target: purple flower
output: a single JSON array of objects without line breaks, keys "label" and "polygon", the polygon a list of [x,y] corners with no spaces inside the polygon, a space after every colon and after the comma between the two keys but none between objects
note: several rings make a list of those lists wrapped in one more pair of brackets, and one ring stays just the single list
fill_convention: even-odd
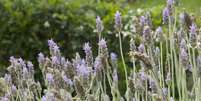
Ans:
[{"label": "purple flower", "polygon": [[10,74],[5,74],[4,79],[7,84],[11,84],[12,83],[12,79]]},{"label": "purple flower", "polygon": [[28,69],[25,67],[24,66],[22,71],[23,79],[28,79],[29,75]]},{"label": "purple flower", "polygon": [[46,75],[46,79],[48,82],[48,83],[52,84],[54,81],[53,75],[51,73],[47,73]]},{"label": "purple flower", "polygon": [[141,43],[138,48],[138,50],[140,53],[144,53],[145,51],[145,47],[143,43]]},{"label": "purple flower", "polygon": [[101,69],[102,65],[102,61],[100,57],[98,57],[100,56],[96,57],[94,64],[94,68],[96,72],[97,71]]},{"label": "purple flower", "polygon": [[155,54],[157,57],[160,56],[160,48],[158,47],[156,47],[155,52]]},{"label": "purple flower", "polygon": [[11,88],[12,93],[15,94],[17,91],[17,89],[15,85],[12,85]]},{"label": "purple flower", "polygon": [[166,88],[162,88],[163,95],[166,96],[168,95],[168,89]]},{"label": "purple flower", "polygon": [[13,63],[17,60],[13,57],[15,56],[11,56],[9,60],[12,64]]},{"label": "purple flower", "polygon": [[45,58],[43,53],[39,53],[38,56],[38,61],[41,65],[42,64],[45,62]]},{"label": "purple flower", "polygon": [[182,38],[180,44],[180,48],[186,49],[186,43],[185,39]]},{"label": "purple flower", "polygon": [[57,56],[52,56],[51,59],[53,64],[55,65],[59,65],[60,63],[60,62]]},{"label": "purple flower", "polygon": [[143,26],[144,26],[146,22],[146,18],[143,16],[141,16],[140,19],[140,25]]},{"label": "purple flower", "polygon": [[116,54],[112,52],[110,55],[111,60],[113,61],[117,61],[117,55]]},{"label": "purple flower", "polygon": [[50,54],[56,56],[54,55],[59,56],[60,55],[60,51],[59,48],[55,42],[51,39],[52,40],[48,40],[48,44],[50,52]]},{"label": "purple flower", "polygon": [[6,97],[1,97],[1,101],[11,101]]},{"label": "purple flower", "polygon": [[174,4],[174,0],[167,0],[167,4],[168,6],[172,6]]},{"label": "purple flower", "polygon": [[83,49],[85,51],[85,55],[86,54],[91,52],[91,47],[90,47],[88,42],[84,44]]},{"label": "purple flower", "polygon": [[166,6],[163,10],[163,23],[167,23],[170,15],[170,12],[168,8]]},{"label": "purple flower", "polygon": [[149,26],[145,26],[143,30],[143,35],[144,41],[149,42],[150,42],[151,38],[151,30]]},{"label": "purple flower", "polygon": [[185,16],[184,13],[180,13],[179,18],[181,24],[184,24],[185,20]]},{"label": "purple flower", "polygon": [[196,29],[197,29],[196,25],[193,23],[190,27],[190,32],[191,34],[195,34],[196,33]]},{"label": "purple flower", "polygon": [[106,42],[105,39],[101,39],[98,44],[100,48],[107,48]]},{"label": "purple flower", "polygon": [[65,83],[69,84],[71,87],[73,84],[72,80],[67,77],[64,73],[63,71],[62,73],[62,79],[63,79]]},{"label": "purple flower", "polygon": [[47,101],[45,94],[43,97],[42,95],[41,101]]},{"label": "purple flower", "polygon": [[152,92],[156,92],[157,88],[156,83],[156,81],[150,78],[149,81],[149,88],[151,88]]},{"label": "purple flower", "polygon": [[118,81],[118,77],[116,68],[113,72],[112,77],[114,82],[117,83]]},{"label": "purple flower", "polygon": [[180,51],[180,57],[181,61],[184,66],[187,66],[188,62],[188,54],[185,49],[182,48]]},{"label": "purple flower", "polygon": [[77,66],[77,72],[79,76],[84,77],[88,77],[89,76],[89,72],[90,72],[88,68],[87,67],[87,66],[84,59],[83,61],[82,59],[82,63]]},{"label": "purple flower", "polygon": [[147,77],[144,71],[141,71],[139,74],[141,80],[145,81],[146,79],[147,81]]},{"label": "purple flower", "polygon": [[52,48],[57,45],[51,38],[49,41],[48,39],[48,45],[51,49]]},{"label": "purple flower", "polygon": [[118,11],[116,11],[115,18],[115,27],[119,32],[121,30],[122,24],[121,17],[121,13]]},{"label": "purple flower", "polygon": [[27,61],[27,66],[29,70],[29,71],[33,71],[34,69],[33,65],[31,61]]},{"label": "purple flower", "polygon": [[98,33],[101,33],[103,31],[104,27],[100,17],[98,16],[97,15],[96,22],[96,28]]},{"label": "purple flower", "polygon": [[18,59],[18,60],[20,64],[22,67],[26,67],[26,65],[23,59],[21,58]]},{"label": "purple flower", "polygon": [[156,29],[156,33],[161,34],[163,33],[163,31],[161,27],[160,26]]}]

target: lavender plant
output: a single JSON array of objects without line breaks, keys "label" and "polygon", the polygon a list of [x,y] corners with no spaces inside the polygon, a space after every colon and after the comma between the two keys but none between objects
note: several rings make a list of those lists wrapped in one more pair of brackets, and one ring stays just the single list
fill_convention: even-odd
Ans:
[{"label": "lavender plant", "polygon": [[[92,48],[88,42],[83,45],[83,50],[85,54],[85,57],[81,57],[78,52],[73,59],[65,58],[60,51],[59,46],[52,39],[48,41],[49,51],[49,55],[41,53],[38,54],[38,65],[42,73],[42,77],[45,82],[43,85],[34,78],[34,66],[31,61],[22,60],[22,58],[10,57],[10,65],[7,69],[5,76],[0,78],[0,100],[3,101],[201,101],[201,55],[200,40],[201,34],[198,30],[198,27],[194,21],[190,26],[186,27],[182,24],[186,23],[183,13],[179,15],[179,27],[177,24],[177,16],[176,9],[174,6],[174,0],[167,0],[167,4],[162,13],[163,17],[163,25],[153,29],[150,12],[140,17],[135,17],[135,24],[131,27],[136,27],[134,33],[130,35],[130,46],[129,57],[124,57],[125,53],[123,52],[122,37],[123,24],[122,23],[122,15],[118,10],[115,15],[115,28],[118,34],[120,54],[119,56],[113,52],[110,52],[105,38],[102,38],[101,33],[104,28],[100,17],[97,17],[96,22],[96,29],[98,33],[99,39],[97,43],[98,49],[98,53],[95,57],[93,54]],[[119,86],[120,82],[125,82],[125,92],[119,90]],[[121,78],[119,68],[123,68],[124,72],[125,78]],[[124,58],[130,58],[132,66],[127,65]],[[140,39],[140,44],[136,43],[136,39]],[[131,67],[133,69],[129,72],[126,71]],[[117,57],[121,57],[121,61]],[[121,63],[124,65],[119,65]]]}]

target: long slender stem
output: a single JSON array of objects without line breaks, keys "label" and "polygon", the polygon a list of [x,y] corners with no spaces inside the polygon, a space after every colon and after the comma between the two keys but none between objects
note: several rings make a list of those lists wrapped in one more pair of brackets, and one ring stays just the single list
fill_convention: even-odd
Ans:
[{"label": "long slender stem", "polygon": [[121,31],[118,32],[119,38],[119,42],[120,50],[121,58],[122,60],[125,73],[126,81],[126,86],[128,90],[128,82],[127,71],[124,58],[123,54],[122,45],[121,32]]}]

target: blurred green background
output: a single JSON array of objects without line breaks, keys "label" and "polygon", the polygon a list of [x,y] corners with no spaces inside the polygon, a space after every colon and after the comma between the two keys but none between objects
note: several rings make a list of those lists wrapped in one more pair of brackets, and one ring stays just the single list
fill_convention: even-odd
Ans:
[{"label": "blurred green background", "polygon": [[[82,48],[83,43],[89,41],[93,47],[94,53],[96,55],[97,43],[97,34],[94,32],[96,24],[95,22],[96,16],[100,16],[104,23],[105,28],[102,34],[108,41],[109,51],[114,51],[118,54],[118,44],[117,46],[118,39],[114,37],[115,35],[113,24],[114,24],[114,14],[117,10],[121,11],[124,18],[123,20],[125,25],[130,20],[125,18],[136,14],[134,13],[128,13],[131,11],[136,11],[140,8],[143,10],[148,10],[152,12],[153,16],[153,23],[156,22],[155,24],[161,24],[161,12],[166,3],[166,0],[0,0],[0,63],[1,71],[5,70],[5,67],[9,65],[8,61],[10,56],[22,57],[24,59],[33,61],[36,66],[37,64],[36,60],[38,52],[43,52],[48,56],[48,51],[47,40],[52,38],[54,40],[58,43],[64,56],[71,58],[74,56],[75,52],[79,52],[83,53]],[[176,3],[177,7],[181,10],[185,10],[189,12],[194,13],[195,16],[200,17],[201,0],[177,0]],[[125,53],[128,52],[129,45],[124,45],[124,49]],[[128,38],[124,38],[124,44],[128,44]]]}]

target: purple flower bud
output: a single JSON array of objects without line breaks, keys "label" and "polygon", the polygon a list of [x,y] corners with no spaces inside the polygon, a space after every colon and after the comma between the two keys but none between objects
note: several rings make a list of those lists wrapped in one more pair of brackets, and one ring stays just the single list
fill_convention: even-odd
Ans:
[{"label": "purple flower bud", "polygon": [[162,88],[163,95],[166,96],[168,95],[168,89],[166,88]]},{"label": "purple flower bud", "polygon": [[184,66],[187,66],[188,62],[188,54],[185,49],[181,49],[180,52],[180,57],[181,61]]},{"label": "purple flower bud", "polygon": [[140,19],[140,26],[143,27],[144,26],[146,22],[146,18],[143,16],[141,16]]},{"label": "purple flower bud", "polygon": [[18,60],[20,64],[22,67],[26,67],[26,65],[23,59],[21,58],[18,59]]},{"label": "purple flower bud", "polygon": [[157,46],[155,50],[155,54],[158,58],[160,55],[160,48],[158,47]]},{"label": "purple flower bud", "polygon": [[12,55],[9,60],[11,63],[14,63],[16,60]]},{"label": "purple flower bud", "polygon": [[15,85],[12,85],[11,88],[12,94],[15,94],[17,91],[17,89]]},{"label": "purple flower bud", "polygon": [[5,96],[3,97],[1,97],[1,101],[11,101]]},{"label": "purple flower bud", "polygon": [[168,8],[166,6],[163,10],[163,23],[167,23],[170,15],[170,12]]},{"label": "purple flower bud", "polygon": [[182,38],[180,44],[180,48],[186,49],[186,43],[185,39]]},{"label": "purple flower bud", "polygon": [[88,42],[84,44],[83,49],[85,52],[85,54],[87,54],[91,52],[91,47],[90,47]]},{"label": "purple flower bud", "polygon": [[116,54],[112,52],[110,55],[111,60],[113,61],[117,61],[117,55]]},{"label": "purple flower bud", "polygon": [[34,69],[33,65],[31,61],[27,61],[27,66],[30,72],[34,71]]},{"label": "purple flower bud", "polygon": [[149,26],[145,26],[143,30],[143,35],[144,41],[149,43],[151,39],[151,30]]},{"label": "purple flower bud", "polygon": [[138,51],[141,53],[145,53],[145,47],[143,43],[141,43],[138,48]]},{"label": "purple flower bud", "polygon": [[44,97],[43,95],[41,101],[47,101],[45,94]]},{"label": "purple flower bud", "polygon": [[161,34],[163,33],[162,27],[159,26],[156,30],[156,33]]},{"label": "purple flower bud", "polygon": [[55,65],[59,65],[60,63],[60,62],[57,56],[52,56],[51,59],[53,64]]},{"label": "purple flower bud", "polygon": [[28,79],[29,74],[27,68],[25,67],[23,67],[23,72],[22,70],[23,73],[22,74],[24,79]]},{"label": "purple flower bud", "polygon": [[54,80],[53,75],[51,73],[47,73],[46,75],[46,79],[50,85],[51,84],[55,81]]},{"label": "purple flower bud", "polygon": [[64,65],[66,64],[66,59],[63,57],[61,57],[61,64]]},{"label": "purple flower bud", "polygon": [[73,84],[72,80],[67,77],[67,76],[63,74],[62,77],[65,83],[70,85],[71,87]]},{"label": "purple flower bud", "polygon": [[139,76],[140,74],[140,79],[144,81],[147,80],[147,77],[144,71],[140,71]]},{"label": "purple flower bud", "polygon": [[48,45],[51,49],[52,48],[57,45],[52,39],[50,40],[48,40]]},{"label": "purple flower bud", "polygon": [[121,14],[118,10],[115,15],[115,27],[119,32],[121,30],[122,24],[121,18]]},{"label": "purple flower bud", "polygon": [[103,31],[104,27],[100,17],[98,16],[97,15],[96,22],[96,29],[98,33],[101,33]]},{"label": "purple flower bud", "polygon": [[185,22],[185,17],[184,13],[181,13],[179,16],[180,25],[181,23],[183,25]]},{"label": "purple flower bud", "polygon": [[195,34],[197,29],[196,25],[195,24],[194,22],[190,27],[190,32],[191,34]]},{"label": "purple flower bud", "polygon": [[102,62],[100,57],[96,57],[94,64],[94,68],[96,72],[97,71],[100,70],[102,66]]},{"label": "purple flower bud", "polygon": [[118,77],[116,68],[113,72],[112,77],[114,82],[117,83],[118,81]]},{"label": "purple flower bud", "polygon": [[172,6],[174,4],[174,0],[167,0],[167,4],[168,6]]},{"label": "purple flower bud", "polygon": [[58,56],[60,55],[60,51],[59,48],[55,42],[51,39],[52,40],[48,40],[48,44],[50,52],[51,55]]},{"label": "purple flower bud", "polygon": [[149,88],[151,88],[152,92],[156,93],[157,92],[157,88],[156,81],[150,78],[149,81]]},{"label": "purple flower bud", "polygon": [[77,72],[79,76],[84,77],[85,77],[85,78],[89,76],[89,71],[90,73],[89,69],[88,69],[86,64],[84,60],[82,60],[82,63],[77,66]]},{"label": "purple flower bud", "polygon": [[101,39],[98,44],[100,48],[107,48],[106,42],[105,39]]},{"label": "purple flower bud", "polygon": [[190,27],[190,39],[189,37],[191,45],[192,46],[196,46],[197,42],[197,36],[196,29],[197,29],[195,24],[193,23]]},{"label": "purple flower bud", "polygon": [[45,58],[43,53],[39,53],[38,56],[38,61],[41,65],[42,64],[45,62]]},{"label": "purple flower bud", "polygon": [[10,74],[5,74],[4,79],[7,84],[12,84],[12,79]]}]

